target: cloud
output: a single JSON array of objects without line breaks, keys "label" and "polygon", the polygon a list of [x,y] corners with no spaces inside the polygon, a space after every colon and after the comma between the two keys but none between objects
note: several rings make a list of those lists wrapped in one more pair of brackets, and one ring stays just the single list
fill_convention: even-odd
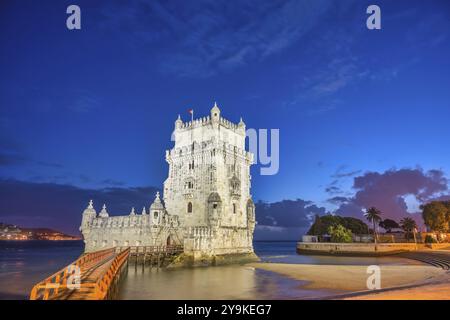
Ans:
[{"label": "cloud", "polygon": [[101,184],[105,185],[114,186],[122,186],[126,184],[122,181],[118,181],[113,179],[106,179],[101,181]]},{"label": "cloud", "polygon": [[[356,191],[353,197],[348,198],[340,204],[335,213],[345,216],[353,216],[359,218],[363,218],[363,209],[374,206],[380,209],[383,213],[383,218],[388,218],[398,220],[408,216],[415,216],[418,223],[422,223],[419,212],[408,212],[408,205],[405,199],[413,197],[418,204],[440,198],[448,192],[448,181],[444,174],[441,170],[433,170],[425,171],[420,168],[412,169],[405,168],[397,170],[395,169],[388,170],[382,173],[374,172],[368,172],[360,176],[354,177],[353,188]],[[340,198],[332,198],[331,200],[337,203]]]},{"label": "cloud", "polygon": [[362,172],[361,171],[361,170],[346,171],[344,170],[348,167],[345,165],[343,165],[339,167],[338,168],[334,174],[331,177],[338,179],[350,177],[354,176]]},{"label": "cloud", "polygon": [[1,152],[0,150],[0,167],[5,166],[3,167],[10,166],[17,166],[25,164],[35,164],[40,166],[56,168],[62,168],[62,165],[58,163],[50,162],[45,161],[35,160],[29,157],[21,152]]},{"label": "cloud", "polygon": [[357,170],[349,171],[347,165],[342,165],[337,168],[337,169],[335,173],[330,176],[334,179],[325,189],[325,192],[331,195],[343,194],[345,192],[341,189],[342,188],[338,186],[341,180],[344,179],[355,176],[356,175],[361,172],[361,170]]},{"label": "cloud", "polygon": [[310,225],[312,217],[316,214],[325,214],[325,208],[317,206],[311,202],[300,199],[296,200],[283,200],[278,202],[268,203],[260,201],[256,203],[256,216],[258,225],[282,227],[306,227]]},{"label": "cloud", "polygon": [[303,234],[304,234],[308,231],[309,227],[281,227],[265,226],[257,225],[255,229],[254,240],[259,241],[270,241],[291,240],[289,241],[295,240],[299,240]]},{"label": "cloud", "polygon": [[100,99],[92,94],[87,92],[79,92],[73,100],[67,101],[66,102],[67,109],[72,111],[76,113],[86,113],[99,108],[101,104]]},{"label": "cloud", "polygon": [[335,197],[330,198],[326,201],[332,204],[338,205],[342,205],[343,204],[348,203],[349,199],[346,197],[339,196],[335,196]]},{"label": "cloud", "polygon": [[256,203],[256,214],[257,226],[255,230],[255,240],[296,240],[309,229],[315,215],[317,214],[322,215],[326,213],[326,209],[322,207],[317,206],[311,202],[300,199],[295,200],[283,200],[278,202],[268,203],[260,201]]},{"label": "cloud", "polygon": [[[331,7],[330,1],[298,1],[292,0],[263,2],[254,0],[245,2],[225,1],[198,1],[181,4],[168,1],[153,1],[147,2],[139,1],[127,2],[127,8],[117,2],[102,11],[103,19],[100,26],[118,32],[122,32],[135,40],[134,43],[141,48],[150,47],[157,57],[161,72],[181,77],[208,77],[219,72],[230,70],[257,61],[261,61],[290,47],[310,31]],[[156,54],[154,50],[156,47],[160,48]],[[119,9],[121,14],[117,15]]]},{"label": "cloud", "polygon": [[342,193],[342,191],[339,187],[333,186],[329,186],[325,188],[325,192],[329,193],[330,195],[334,194],[338,194]]},{"label": "cloud", "polygon": [[27,159],[22,156],[22,155],[14,153],[10,153],[0,152],[0,166],[12,166],[21,164],[25,162],[26,162]]},{"label": "cloud", "polygon": [[[304,49],[303,58],[308,60],[308,64],[304,63],[303,59],[298,59],[299,63],[290,66],[288,71],[295,71],[298,76],[294,83],[294,91],[289,99],[284,102],[285,107],[292,108],[297,108],[301,107],[308,116],[319,115],[333,110],[337,108],[345,102],[337,95],[342,91],[368,77],[375,72],[369,68],[366,61],[358,55],[358,50],[354,50],[354,45],[362,34],[358,28],[349,34],[347,24],[355,19],[350,17],[349,21],[345,21],[341,20],[330,22],[335,27],[321,29],[317,36],[308,43],[308,47]],[[350,12],[355,12],[353,8]]]},{"label": "cloud", "polygon": [[73,234],[77,234],[82,212],[85,208],[89,199],[93,199],[97,212],[105,202],[111,215],[128,214],[134,205],[139,212],[143,206],[149,207],[158,188],[150,187],[135,187],[125,188],[115,187],[99,189],[84,189],[65,184],[28,182],[24,181],[0,179],[0,186],[0,221],[17,224],[26,227],[49,227]]}]

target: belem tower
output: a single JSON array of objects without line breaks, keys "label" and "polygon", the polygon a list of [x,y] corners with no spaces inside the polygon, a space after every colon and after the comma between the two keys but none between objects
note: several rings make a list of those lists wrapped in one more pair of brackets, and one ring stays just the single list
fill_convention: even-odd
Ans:
[{"label": "belem tower", "polygon": [[256,258],[253,252],[253,234],[255,226],[255,208],[250,192],[251,182],[250,167],[253,162],[253,154],[245,150],[246,129],[242,118],[237,125],[222,117],[220,110],[216,103],[207,116],[184,123],[178,115],[172,138],[175,142],[172,150],[167,150],[165,158],[169,166],[168,176],[164,183],[162,200],[158,192],[148,209],[144,207],[139,215],[133,207],[128,215],[110,216],[104,204],[98,215],[91,200],[88,207],[84,210],[80,229],[84,238],[86,252],[121,246],[150,246],[183,245],[184,257],[191,261],[225,259],[229,257],[247,257]]}]

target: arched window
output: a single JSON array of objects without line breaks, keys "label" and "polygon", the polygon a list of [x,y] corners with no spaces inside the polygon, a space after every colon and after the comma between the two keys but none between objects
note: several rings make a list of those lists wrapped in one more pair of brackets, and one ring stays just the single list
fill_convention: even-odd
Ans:
[{"label": "arched window", "polygon": [[187,206],[187,211],[188,213],[192,213],[192,204],[190,201]]},{"label": "arched window", "polygon": [[157,219],[158,217],[158,213],[156,210],[154,213],[154,219]]},{"label": "arched window", "polygon": [[235,215],[236,211],[236,203],[233,203],[233,212]]}]

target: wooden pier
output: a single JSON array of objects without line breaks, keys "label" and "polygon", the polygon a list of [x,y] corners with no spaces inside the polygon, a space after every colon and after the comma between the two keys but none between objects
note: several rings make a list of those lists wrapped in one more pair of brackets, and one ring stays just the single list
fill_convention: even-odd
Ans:
[{"label": "wooden pier", "polygon": [[183,251],[183,246],[151,246],[129,247],[118,247],[84,254],[75,261],[34,286],[30,295],[30,300],[97,300],[114,299],[118,293],[120,280],[124,272],[127,272],[129,263],[134,262],[135,269],[140,265],[144,268],[147,264],[151,267],[161,268],[167,265],[177,255]]},{"label": "wooden pier", "polygon": [[[146,266],[154,267],[158,269],[166,266],[171,263],[173,259],[179,254],[183,252],[183,246],[179,245],[170,245],[166,246],[148,246],[130,247],[129,262],[133,264],[136,269],[139,264],[143,268]],[[117,247],[116,250],[121,251],[125,249],[124,247]]]}]

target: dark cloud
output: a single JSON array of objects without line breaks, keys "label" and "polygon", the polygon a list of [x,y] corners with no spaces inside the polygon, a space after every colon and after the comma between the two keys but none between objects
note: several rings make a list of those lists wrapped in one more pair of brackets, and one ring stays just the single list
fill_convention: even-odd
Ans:
[{"label": "dark cloud", "polygon": [[335,196],[335,197],[330,198],[327,200],[328,202],[336,205],[340,205],[349,201],[350,200],[346,197],[339,196]]},{"label": "dark cloud", "polygon": [[128,214],[134,205],[139,213],[143,206],[149,207],[158,188],[147,187],[121,188],[117,187],[105,188],[99,190],[78,188],[73,186],[54,183],[39,183],[2,179],[0,183],[0,221],[30,227],[49,227],[73,234],[77,234],[81,219],[81,213],[85,208],[89,199],[93,199],[95,207],[99,211],[102,204],[106,202],[107,208],[111,215]]},{"label": "dark cloud", "polygon": [[55,168],[62,168],[63,166],[61,164],[57,163],[42,161],[36,161],[35,163],[41,166]]},{"label": "dark cloud", "polygon": [[361,170],[346,171],[347,167],[347,165],[341,165],[331,177],[336,178],[334,179],[339,179],[343,178],[352,177],[362,172],[361,171]]},{"label": "dark cloud", "polygon": [[56,168],[62,168],[62,165],[57,163],[44,161],[34,160],[22,153],[18,152],[0,152],[0,166],[14,166],[26,164],[35,164],[40,166]]},{"label": "dark cloud", "polygon": [[360,173],[362,171],[360,170],[354,170],[356,171],[345,172],[337,173],[332,176],[336,178],[341,178],[350,177],[354,176]]},{"label": "dark cloud", "polygon": [[11,166],[21,164],[27,161],[28,160],[19,154],[14,153],[10,153],[0,152],[0,166]]},{"label": "dark cloud", "polygon": [[101,181],[101,182],[103,185],[114,186],[122,186],[126,184],[122,181],[119,181],[111,179],[106,179]]},{"label": "dark cloud", "polygon": [[316,214],[324,214],[326,210],[322,207],[318,207],[310,201],[306,201],[301,199],[295,200],[287,200],[271,203],[267,203],[260,201],[256,203],[256,216],[258,225],[272,226],[277,227],[305,227],[310,225],[312,217]]},{"label": "dark cloud", "polygon": [[339,187],[333,186],[329,186],[325,188],[325,192],[329,193],[330,195],[342,193],[342,191]]},{"label": "dark cloud", "polygon": [[351,216],[362,218],[363,214],[363,209],[374,206],[380,209],[383,213],[383,218],[390,218],[398,221],[402,218],[408,216],[415,216],[418,223],[422,223],[419,212],[408,212],[408,208],[405,199],[406,196],[414,196],[419,203],[429,201],[441,196],[443,192],[448,190],[447,184],[448,182],[441,170],[435,170],[423,171],[421,168],[413,169],[388,170],[383,173],[373,172],[368,172],[363,175],[354,178],[353,188],[357,191],[354,196],[341,204],[335,213],[345,216]]},{"label": "dark cloud", "polygon": [[258,240],[262,239],[271,240],[295,240],[305,233],[311,224],[313,217],[317,214],[322,215],[326,213],[326,209],[322,207],[318,207],[310,201],[306,201],[301,199],[295,200],[287,200],[271,203],[266,203],[260,201],[256,203],[256,213],[257,227],[255,231],[255,239]]}]

